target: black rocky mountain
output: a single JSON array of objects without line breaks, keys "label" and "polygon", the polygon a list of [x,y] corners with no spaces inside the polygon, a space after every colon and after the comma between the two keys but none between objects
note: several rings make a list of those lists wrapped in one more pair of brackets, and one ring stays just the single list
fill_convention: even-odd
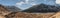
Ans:
[{"label": "black rocky mountain", "polygon": [[47,12],[55,12],[59,11],[60,7],[59,9],[59,5],[57,8],[55,5],[51,5],[41,4],[37,4],[39,5],[34,5],[34,6],[22,11],[23,12],[44,12],[42,13]]}]

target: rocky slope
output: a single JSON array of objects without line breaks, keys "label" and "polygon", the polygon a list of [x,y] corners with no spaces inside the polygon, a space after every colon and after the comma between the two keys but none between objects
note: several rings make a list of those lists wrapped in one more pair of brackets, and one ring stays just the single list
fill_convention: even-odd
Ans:
[{"label": "rocky slope", "polygon": [[11,12],[10,11],[6,9],[3,5],[0,5],[0,18],[5,18],[5,15],[7,15]]}]

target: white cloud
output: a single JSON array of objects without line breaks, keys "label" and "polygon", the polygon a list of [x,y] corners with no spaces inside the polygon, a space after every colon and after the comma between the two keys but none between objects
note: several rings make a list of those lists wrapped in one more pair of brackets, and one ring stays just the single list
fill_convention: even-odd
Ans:
[{"label": "white cloud", "polygon": [[31,5],[35,5],[37,4],[33,4]]},{"label": "white cloud", "polygon": [[36,5],[36,3],[31,3],[32,6]]},{"label": "white cloud", "polygon": [[30,0],[26,0],[24,1],[28,1]]},{"label": "white cloud", "polygon": [[30,0],[25,0],[25,2],[28,2]]},{"label": "white cloud", "polygon": [[21,9],[21,5],[26,4],[23,2],[17,2],[15,6]]},{"label": "white cloud", "polygon": [[19,6],[23,4],[27,4],[29,0],[25,0],[25,2],[21,1],[22,2],[17,2],[16,5]]},{"label": "white cloud", "polygon": [[[30,2],[35,0],[25,0],[25,2],[21,1],[22,2],[18,2],[16,3],[16,7],[17,7],[23,10],[29,8],[30,6],[31,4],[32,6],[37,4],[33,3],[35,2],[32,3]],[[20,7],[23,5],[26,5],[24,4],[30,5],[27,7],[22,6],[24,7]]]},{"label": "white cloud", "polygon": [[56,4],[60,4],[60,0],[56,0]]},{"label": "white cloud", "polygon": [[16,5],[19,6],[23,4],[27,4],[36,5],[34,2],[32,3],[29,2],[34,1],[36,0],[30,0],[32,1],[26,0],[24,1],[26,2],[20,1],[22,2],[17,2]]},{"label": "white cloud", "polygon": [[16,3],[16,5],[21,5],[26,3],[23,2],[20,2]]}]

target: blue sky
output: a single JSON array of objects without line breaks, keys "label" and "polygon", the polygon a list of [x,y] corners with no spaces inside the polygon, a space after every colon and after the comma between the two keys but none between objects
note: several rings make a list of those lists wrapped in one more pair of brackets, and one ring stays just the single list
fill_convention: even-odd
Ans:
[{"label": "blue sky", "polygon": [[57,3],[55,1],[57,0],[0,0],[0,4],[7,5],[14,5],[19,8],[23,10],[33,6],[34,5],[41,4],[42,3],[50,5],[55,5]]},{"label": "blue sky", "polygon": [[15,5],[16,3],[22,1],[20,0],[0,0],[0,4],[9,5]]}]

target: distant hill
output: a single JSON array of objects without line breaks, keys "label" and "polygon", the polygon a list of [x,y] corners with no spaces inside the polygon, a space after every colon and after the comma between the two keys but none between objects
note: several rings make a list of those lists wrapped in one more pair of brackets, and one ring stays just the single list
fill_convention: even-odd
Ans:
[{"label": "distant hill", "polygon": [[17,8],[19,7],[11,6],[6,6],[7,9],[14,12],[20,11],[22,9]]},{"label": "distant hill", "polygon": [[43,4],[34,5],[34,6],[29,8],[25,10],[22,11],[24,12],[55,12],[59,11],[59,7],[57,7],[54,5],[48,5],[41,3]]},{"label": "distant hill", "polygon": [[0,4],[0,11],[8,11],[4,6]]}]

